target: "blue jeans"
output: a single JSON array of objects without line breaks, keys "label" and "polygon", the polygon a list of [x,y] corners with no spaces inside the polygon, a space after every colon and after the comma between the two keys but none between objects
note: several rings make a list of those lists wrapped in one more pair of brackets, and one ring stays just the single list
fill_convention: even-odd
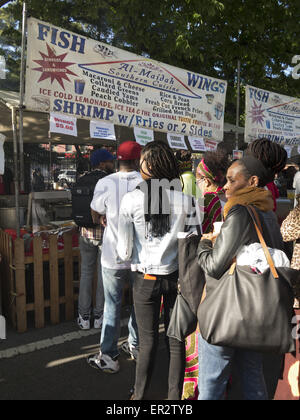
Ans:
[{"label": "blue jeans", "polygon": [[[102,273],[105,299],[104,312],[100,344],[100,349],[102,354],[106,354],[113,358],[119,355],[118,346],[118,341],[120,336],[121,324],[120,326],[121,316],[122,296],[125,282],[128,278],[132,286],[132,280],[131,271],[126,269],[118,270],[102,267]],[[132,305],[132,311],[128,325],[129,334],[128,341],[131,346],[138,347],[138,335],[134,309]]]},{"label": "blue jeans", "polygon": [[245,400],[268,400],[268,396],[263,373],[263,359],[262,354],[250,351],[212,345],[207,343],[199,333],[198,355],[199,363],[199,381],[198,381],[199,395],[198,400],[219,400],[224,399],[227,384],[231,374],[233,361],[235,362],[241,379],[241,383]]},{"label": "blue jeans", "polygon": [[92,310],[93,280],[94,279],[95,267],[97,270],[97,283],[95,307],[93,311],[94,317],[99,318],[103,315],[104,303],[104,295],[101,268],[101,252],[100,241],[90,239],[80,236],[79,241],[81,260],[81,266],[80,285],[78,305],[78,311],[81,316],[85,318],[89,318],[91,314]]}]

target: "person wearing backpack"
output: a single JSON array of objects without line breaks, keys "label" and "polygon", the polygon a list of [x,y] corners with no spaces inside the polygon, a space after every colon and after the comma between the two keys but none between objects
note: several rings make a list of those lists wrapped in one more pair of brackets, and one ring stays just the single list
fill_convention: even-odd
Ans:
[{"label": "person wearing backpack", "polygon": [[[104,296],[101,263],[101,248],[103,232],[103,228],[100,224],[100,220],[93,220],[91,214],[90,204],[92,200],[95,187],[98,181],[114,171],[114,156],[103,147],[93,152],[90,158],[92,170],[79,178],[75,186],[72,190],[72,212],[75,223],[79,226],[80,232],[79,244],[81,259],[80,287],[79,291],[78,310],[78,315],[77,322],[80,329],[86,330],[90,329],[91,319],[91,314],[93,311],[94,321],[94,328],[99,329],[102,327],[104,304]],[[98,271],[95,308],[92,308],[93,281],[95,269],[98,261]]]}]

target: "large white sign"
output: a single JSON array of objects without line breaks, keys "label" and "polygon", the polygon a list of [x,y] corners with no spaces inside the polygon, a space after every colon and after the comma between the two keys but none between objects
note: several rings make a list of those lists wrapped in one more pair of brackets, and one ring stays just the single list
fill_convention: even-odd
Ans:
[{"label": "large white sign", "polygon": [[85,119],[101,120],[123,126],[149,129],[222,141],[223,135],[224,112],[227,82],[151,60],[79,35],[33,18],[28,18],[28,42],[25,105],[27,109],[47,112],[51,111],[66,114]]},{"label": "large white sign", "polygon": [[246,86],[246,113],[245,136],[245,142],[250,142],[258,138],[265,138],[277,143],[291,145],[300,144],[300,99],[282,95],[250,86]]}]

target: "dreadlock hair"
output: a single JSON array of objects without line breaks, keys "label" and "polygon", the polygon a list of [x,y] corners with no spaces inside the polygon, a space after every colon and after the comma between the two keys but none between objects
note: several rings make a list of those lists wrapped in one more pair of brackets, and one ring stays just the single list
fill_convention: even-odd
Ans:
[{"label": "dreadlock hair", "polygon": [[[142,150],[141,159],[142,163],[144,161],[148,171],[151,176],[144,184],[146,183],[147,191],[147,196],[145,193],[144,206],[144,214],[146,225],[146,230],[145,235],[147,239],[150,235],[156,237],[161,237],[170,231],[170,209],[168,196],[166,192],[166,188],[160,184],[158,189],[152,190],[151,181],[155,180],[159,181],[165,179],[170,182],[176,179],[180,180],[180,172],[179,165],[170,147],[166,144],[160,141],[156,141],[147,144]],[[152,213],[152,209],[151,200],[158,205],[158,209]]]},{"label": "dreadlock hair", "polygon": [[192,159],[192,155],[190,151],[184,150],[180,150],[174,153],[176,159],[177,159],[179,167],[181,173],[183,173],[187,171],[192,171],[192,165],[193,167]]},{"label": "dreadlock hair", "polygon": [[167,144],[160,141],[155,141],[147,144],[143,149],[141,155],[141,160],[145,161],[148,172],[150,173],[152,178],[159,179],[167,179],[170,181],[177,178],[180,178],[180,171],[179,164],[171,149]]},{"label": "dreadlock hair", "polygon": [[287,153],[285,149],[276,143],[270,141],[266,139],[256,139],[248,146],[247,153],[253,156],[262,162],[266,169],[270,170],[271,176],[271,180],[270,182],[274,180],[276,174],[282,171],[286,165],[287,159]]}]

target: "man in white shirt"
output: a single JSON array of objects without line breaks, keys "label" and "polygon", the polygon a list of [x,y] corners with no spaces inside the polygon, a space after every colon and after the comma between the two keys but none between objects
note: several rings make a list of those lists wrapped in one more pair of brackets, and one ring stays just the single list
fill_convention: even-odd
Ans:
[{"label": "man in white shirt", "polygon": [[[119,354],[117,345],[120,334],[120,321],[123,289],[126,280],[131,278],[130,261],[122,262],[117,253],[119,211],[121,202],[124,195],[128,192],[133,191],[142,180],[140,173],[137,170],[139,166],[139,162],[141,150],[141,146],[137,143],[133,141],[127,141],[120,145],[117,152],[117,158],[119,162],[119,172],[110,175],[98,181],[94,191],[94,195],[91,205],[92,212],[105,216],[106,220],[106,226],[103,238],[101,262],[105,301],[103,322],[100,343],[100,353],[88,358],[88,363],[93,367],[109,373],[115,373],[119,371],[119,363],[117,359]],[[129,333],[128,341],[125,348],[134,360],[137,354],[138,341],[137,328],[133,309],[128,325]]]}]

